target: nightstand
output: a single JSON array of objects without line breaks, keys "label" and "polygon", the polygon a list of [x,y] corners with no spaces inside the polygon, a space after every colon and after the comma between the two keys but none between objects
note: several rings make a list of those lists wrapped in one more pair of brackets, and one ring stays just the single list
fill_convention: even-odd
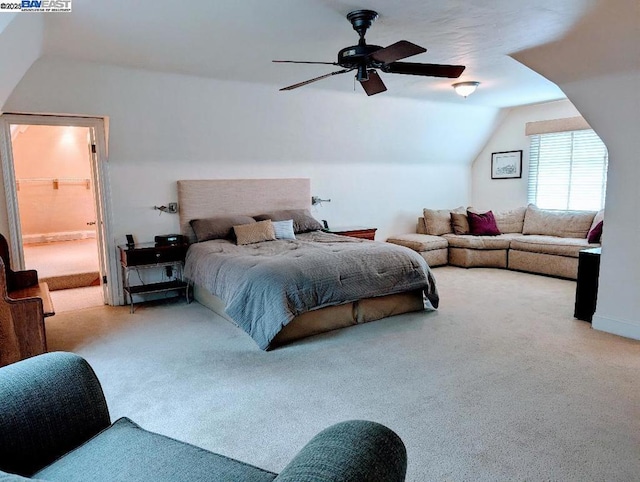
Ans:
[{"label": "nightstand", "polygon": [[362,227],[356,226],[351,227],[346,227],[332,228],[325,230],[328,232],[339,235],[347,236],[364,239],[374,240],[377,228]]},{"label": "nightstand", "polygon": [[[153,293],[176,291],[184,291],[187,302],[189,301],[188,284],[183,281],[182,273],[188,244],[161,245],[154,243],[139,243],[133,246],[124,245],[118,246],[120,253],[120,260],[123,273],[123,287],[125,295],[125,302],[128,295],[130,306],[130,312],[134,313],[134,304],[133,295],[141,295]],[[130,285],[130,271],[152,268],[164,269],[166,276],[170,280],[146,284]]]}]

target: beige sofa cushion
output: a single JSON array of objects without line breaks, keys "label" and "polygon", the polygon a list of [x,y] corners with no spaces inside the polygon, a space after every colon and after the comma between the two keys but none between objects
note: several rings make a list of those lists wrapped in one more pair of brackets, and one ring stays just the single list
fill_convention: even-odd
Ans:
[{"label": "beige sofa cushion", "polygon": [[555,236],[529,235],[516,238],[511,241],[511,250],[515,250],[538,253],[562,256],[573,257],[577,258],[579,251],[594,246],[585,239],[577,238],[560,238]]},{"label": "beige sofa cushion", "polygon": [[441,210],[423,209],[423,213],[426,229],[426,234],[437,236],[445,234],[452,233],[453,231],[451,223],[451,212],[462,213],[466,213],[466,209],[461,206],[453,210],[447,209]]},{"label": "beige sofa cushion", "polygon": [[501,233],[522,233],[524,224],[525,214],[528,208],[524,207],[518,208],[506,211],[495,211],[493,212],[496,223]]},{"label": "beige sofa cushion", "polygon": [[475,249],[482,250],[508,249],[510,245],[511,237],[502,235],[492,236],[459,235],[452,234],[447,234],[442,236],[448,241],[450,247]]},{"label": "beige sofa cushion", "polygon": [[411,234],[405,234],[393,236],[387,239],[387,242],[407,247],[418,252],[422,252],[445,248],[448,248],[448,242],[444,237],[421,234],[409,233]]},{"label": "beige sofa cushion", "polygon": [[534,235],[546,235],[567,238],[586,238],[596,213],[595,211],[560,211],[539,209],[534,205],[530,204],[527,208],[524,219],[523,234]]}]

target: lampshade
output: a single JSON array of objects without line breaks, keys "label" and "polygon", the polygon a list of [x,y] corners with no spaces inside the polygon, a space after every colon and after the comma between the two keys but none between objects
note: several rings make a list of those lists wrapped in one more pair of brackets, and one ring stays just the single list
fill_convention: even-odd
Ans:
[{"label": "lampshade", "polygon": [[452,86],[458,95],[465,97],[465,98],[476,90],[480,82],[474,81],[468,81],[462,82],[452,84]]}]

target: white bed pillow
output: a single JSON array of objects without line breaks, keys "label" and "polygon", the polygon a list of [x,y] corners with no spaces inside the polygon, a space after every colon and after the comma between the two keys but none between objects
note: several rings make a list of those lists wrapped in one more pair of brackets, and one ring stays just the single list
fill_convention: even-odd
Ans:
[{"label": "white bed pillow", "polygon": [[294,231],[293,222],[293,218],[288,220],[280,221],[271,221],[274,229],[276,239],[296,239]]}]

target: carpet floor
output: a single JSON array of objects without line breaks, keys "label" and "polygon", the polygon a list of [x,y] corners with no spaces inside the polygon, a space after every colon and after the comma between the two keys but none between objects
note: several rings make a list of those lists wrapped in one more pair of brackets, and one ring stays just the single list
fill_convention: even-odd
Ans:
[{"label": "carpet floor", "polygon": [[249,336],[197,303],[187,304],[182,300],[140,304],[132,316],[126,307],[99,307],[61,313],[46,320],[49,349],[73,351],[88,359],[102,382],[113,419],[126,415],[146,428],[276,472],[282,469],[310,438],[328,425],[347,419],[370,419],[388,425],[402,437],[408,449],[408,481],[586,480],[637,481],[640,473],[640,343],[593,330],[590,324],[573,319],[575,282],[503,270],[444,267],[434,269],[442,304],[437,312],[408,314],[316,336],[268,353],[259,350]]},{"label": "carpet floor", "polygon": [[25,265],[27,269],[34,269],[38,271],[39,279],[48,283],[49,289],[53,291],[100,285],[99,260],[96,239],[79,239],[75,240],[24,245],[24,253]]},{"label": "carpet floor", "polygon": [[102,286],[90,286],[88,287],[74,288],[59,290],[55,290],[50,293],[56,314],[88,308],[102,306],[104,305],[103,290]]}]

